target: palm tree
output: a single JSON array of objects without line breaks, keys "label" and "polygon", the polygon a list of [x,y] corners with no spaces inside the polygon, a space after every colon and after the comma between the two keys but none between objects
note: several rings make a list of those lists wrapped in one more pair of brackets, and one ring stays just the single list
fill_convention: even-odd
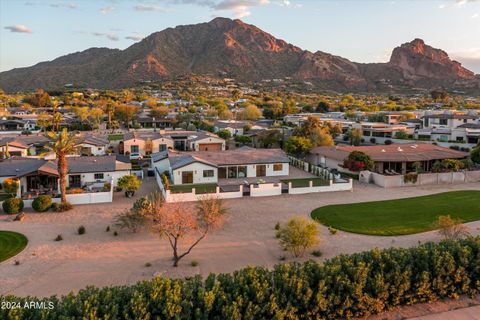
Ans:
[{"label": "palm tree", "polygon": [[66,179],[67,173],[67,165],[66,156],[73,153],[77,145],[76,139],[73,133],[69,133],[65,127],[61,132],[57,133],[51,132],[48,133],[48,137],[52,140],[51,149],[55,152],[57,160],[60,183],[61,195],[61,201],[63,205],[67,202],[66,197],[66,187],[67,183]]}]

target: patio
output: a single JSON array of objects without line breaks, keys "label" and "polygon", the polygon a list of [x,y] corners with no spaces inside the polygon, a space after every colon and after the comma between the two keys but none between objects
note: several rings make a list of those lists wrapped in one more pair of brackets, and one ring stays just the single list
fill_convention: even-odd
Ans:
[{"label": "patio", "polygon": [[254,177],[236,178],[219,179],[218,184],[222,189],[226,187],[228,188],[232,186],[244,185],[256,184],[260,180],[265,183],[280,183],[284,180],[296,179],[311,178],[315,178],[316,176],[307,172],[292,166],[289,166],[289,175],[275,176]]}]

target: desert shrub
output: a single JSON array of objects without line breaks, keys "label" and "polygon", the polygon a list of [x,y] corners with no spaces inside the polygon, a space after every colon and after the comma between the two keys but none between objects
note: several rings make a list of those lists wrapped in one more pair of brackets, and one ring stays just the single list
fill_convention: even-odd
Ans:
[{"label": "desert shrub", "polygon": [[[320,264],[315,262],[277,264],[274,268],[258,267],[247,267],[230,274],[211,274],[204,279],[200,276],[178,279],[158,277],[129,286],[88,287],[74,294],[53,298],[54,308],[41,310],[25,308],[12,310],[0,309],[0,319],[60,319],[64,318],[107,319],[241,319],[286,319],[316,319],[341,319],[362,318],[404,305],[436,301],[440,299],[457,298],[461,295],[475,296],[480,293],[480,271],[478,267],[480,260],[480,237],[450,241],[443,241],[439,243],[426,243],[410,248],[391,248],[382,250],[376,249],[360,253],[339,255]],[[22,305],[27,301],[43,301],[39,298],[7,296],[6,300],[17,301]]]},{"label": "desert shrub", "polygon": [[418,173],[416,172],[409,172],[411,173],[406,173],[403,178],[404,179],[404,183],[410,183],[415,184],[417,182],[418,178]]},{"label": "desert shrub", "polygon": [[298,257],[303,256],[305,250],[313,246],[319,242],[318,237],[318,226],[316,222],[303,218],[305,217],[298,216],[290,219],[284,224],[282,224],[276,234],[280,241],[282,247],[292,253],[293,257]]},{"label": "desert shrub", "polygon": [[63,203],[54,203],[52,207],[54,211],[59,212],[63,212],[71,210],[73,207],[71,203],[67,202]]},{"label": "desert shrub", "polygon": [[278,231],[280,228],[280,222],[277,222],[275,225],[274,229]]},{"label": "desert shrub", "polygon": [[110,232],[110,226],[107,226],[106,231],[106,232]]},{"label": "desert shrub", "polygon": [[18,198],[10,198],[5,200],[4,200],[2,204],[3,209],[6,214],[16,214],[22,211],[24,207],[24,203],[22,199]]},{"label": "desert shrub", "polygon": [[60,235],[56,235],[58,236],[53,240],[56,241],[62,241],[63,239],[62,235],[58,234]]},{"label": "desert shrub", "polygon": [[78,227],[77,231],[79,235],[82,235],[86,233],[86,229],[83,225],[79,227]]},{"label": "desert shrub", "polygon": [[332,227],[328,227],[328,230],[331,235],[333,235],[337,234],[338,230]]},{"label": "desert shrub", "polygon": [[114,231],[113,234],[114,236],[118,236],[118,232],[116,231]]},{"label": "desert shrub", "polygon": [[194,260],[192,261],[191,262],[191,266],[194,267],[198,266],[199,265],[198,261]]},{"label": "desert shrub", "polygon": [[319,250],[313,250],[311,254],[316,257],[320,257],[322,256],[322,252]]},{"label": "desert shrub", "polygon": [[51,196],[47,195],[41,195],[39,196],[33,200],[32,205],[32,207],[35,211],[40,212],[44,212],[50,209],[52,205],[52,200]]},{"label": "desert shrub", "polygon": [[107,184],[106,182],[102,188],[102,192],[109,192],[111,189],[111,183],[107,182]]},{"label": "desert shrub", "polygon": [[437,221],[434,223],[434,227],[438,229],[439,234],[443,236],[446,240],[456,240],[460,238],[468,235],[468,231],[467,227],[463,224],[461,219],[453,218],[449,215],[443,215],[438,217]]}]

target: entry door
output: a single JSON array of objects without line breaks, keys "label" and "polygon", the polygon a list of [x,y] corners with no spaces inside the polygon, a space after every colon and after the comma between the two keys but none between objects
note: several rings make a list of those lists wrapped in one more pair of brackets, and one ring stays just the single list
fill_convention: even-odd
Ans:
[{"label": "entry door", "polygon": [[193,183],[193,171],[183,171],[182,174],[182,184],[189,184]]},{"label": "entry door", "polygon": [[72,188],[80,188],[81,186],[81,176],[79,175],[69,175],[69,187]]},{"label": "entry door", "polygon": [[256,165],[256,176],[259,177],[266,176],[266,165]]}]

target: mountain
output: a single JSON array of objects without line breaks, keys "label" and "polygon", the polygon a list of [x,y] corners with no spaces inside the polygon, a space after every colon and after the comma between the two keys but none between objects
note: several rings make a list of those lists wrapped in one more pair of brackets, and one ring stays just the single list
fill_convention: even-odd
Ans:
[{"label": "mountain", "polygon": [[244,81],[257,81],[265,79],[290,77],[299,80],[307,80],[313,83],[319,88],[343,91],[383,91],[398,87],[405,88],[421,87],[427,89],[442,87],[450,89],[480,89],[480,78],[461,66],[458,62],[452,61],[444,51],[430,47],[418,39],[395,48],[388,63],[364,64],[352,62],[344,58],[319,51],[313,53],[280,40],[256,27],[237,20],[222,18],[216,18],[210,22],[169,28],[152,34],[141,41],[123,50],[103,48],[94,48],[60,57],[49,62],[41,62],[31,67],[19,68],[0,73],[0,88],[8,91],[31,90],[38,88],[57,88],[69,83],[79,86],[102,88],[118,88],[132,86],[140,81],[149,80],[153,81],[188,74],[207,74],[232,77]]}]

